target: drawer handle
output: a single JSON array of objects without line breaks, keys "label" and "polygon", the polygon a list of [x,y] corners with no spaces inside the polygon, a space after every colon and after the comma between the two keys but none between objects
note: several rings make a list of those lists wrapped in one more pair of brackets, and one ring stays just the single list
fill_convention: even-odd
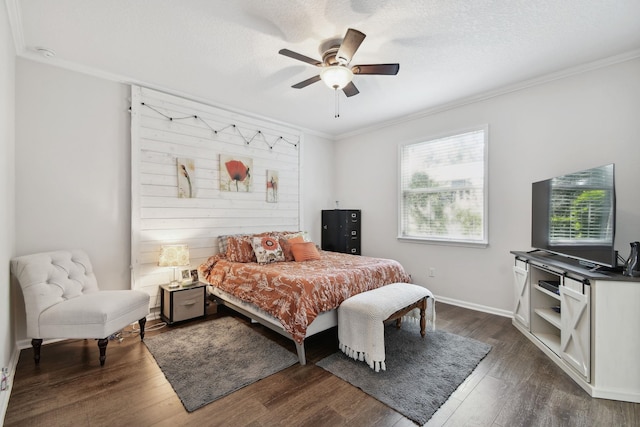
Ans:
[{"label": "drawer handle", "polygon": [[196,304],[197,301],[195,300],[187,300],[182,303],[183,306],[190,306]]}]

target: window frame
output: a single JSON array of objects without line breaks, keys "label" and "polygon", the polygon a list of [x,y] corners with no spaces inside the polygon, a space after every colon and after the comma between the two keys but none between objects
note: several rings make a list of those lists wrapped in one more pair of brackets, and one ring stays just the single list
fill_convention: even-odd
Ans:
[{"label": "window frame", "polygon": [[[398,212],[397,223],[397,240],[401,242],[455,246],[460,246],[480,248],[485,248],[489,246],[489,124],[483,124],[434,135],[405,142],[398,145],[397,172],[398,203],[397,208]],[[403,226],[404,200],[402,175],[403,173],[403,149],[407,146],[417,144],[434,142],[438,140],[477,131],[484,131],[483,162],[483,184],[482,188],[483,196],[483,239],[479,240],[467,240],[458,238],[444,237],[440,238],[436,237],[423,237],[419,236],[403,235]]]}]

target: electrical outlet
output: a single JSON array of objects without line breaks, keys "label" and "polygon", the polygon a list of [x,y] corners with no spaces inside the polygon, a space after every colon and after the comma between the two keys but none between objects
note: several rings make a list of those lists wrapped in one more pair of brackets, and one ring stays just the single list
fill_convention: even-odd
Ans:
[{"label": "electrical outlet", "polygon": [[431,277],[435,277],[435,268],[431,267],[428,270],[428,276]]},{"label": "electrical outlet", "polygon": [[8,371],[9,371],[8,367],[3,367],[2,370],[0,382],[0,391],[4,391],[8,389]]}]

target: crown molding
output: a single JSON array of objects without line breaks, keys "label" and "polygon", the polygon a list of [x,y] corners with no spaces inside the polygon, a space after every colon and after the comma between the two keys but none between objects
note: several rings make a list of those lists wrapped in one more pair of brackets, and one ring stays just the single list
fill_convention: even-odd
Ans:
[{"label": "crown molding", "polygon": [[640,49],[639,49],[612,56],[555,72],[475,95],[437,106],[408,115],[398,119],[391,120],[343,134],[337,135],[334,141],[338,141],[397,125],[402,124],[437,114],[446,111],[493,98],[550,82],[617,64],[640,58]]}]

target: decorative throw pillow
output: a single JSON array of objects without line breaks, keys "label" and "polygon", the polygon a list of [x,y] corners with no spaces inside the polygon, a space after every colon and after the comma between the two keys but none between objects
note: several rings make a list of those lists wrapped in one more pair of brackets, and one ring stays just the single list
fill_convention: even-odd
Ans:
[{"label": "decorative throw pillow", "polygon": [[229,261],[242,263],[255,262],[256,259],[252,245],[252,235],[240,235],[238,236],[229,236],[227,239],[227,245],[226,256]]},{"label": "decorative throw pillow", "polygon": [[270,236],[263,236],[261,237],[257,236],[252,238],[252,246],[258,263],[265,264],[275,262],[280,262],[285,260],[284,254],[277,238]]},{"label": "decorative throw pillow", "polygon": [[221,236],[218,236],[218,253],[222,254],[226,254],[227,252],[227,242],[232,235],[233,234],[225,234]]},{"label": "decorative throw pillow", "polygon": [[226,254],[228,245],[228,238],[231,237],[239,237],[244,235],[242,234],[235,234],[231,235],[222,235],[218,236],[218,247],[219,251],[218,252],[222,254]]},{"label": "decorative throw pillow", "polygon": [[316,246],[313,242],[306,242],[302,243],[295,243],[291,245],[291,251],[293,255],[296,262],[308,261],[313,260],[320,260],[321,258]]},{"label": "decorative throw pillow", "polygon": [[303,243],[304,239],[301,234],[297,236],[290,238],[282,238],[278,240],[283,250],[285,261],[294,261],[293,255],[291,251],[291,245],[295,243]]},{"label": "decorative throw pillow", "polygon": [[305,242],[309,242],[311,241],[308,235],[308,232],[304,231],[299,231],[295,232],[292,232],[284,233],[284,238],[289,239],[291,239],[298,236],[302,237]]}]

